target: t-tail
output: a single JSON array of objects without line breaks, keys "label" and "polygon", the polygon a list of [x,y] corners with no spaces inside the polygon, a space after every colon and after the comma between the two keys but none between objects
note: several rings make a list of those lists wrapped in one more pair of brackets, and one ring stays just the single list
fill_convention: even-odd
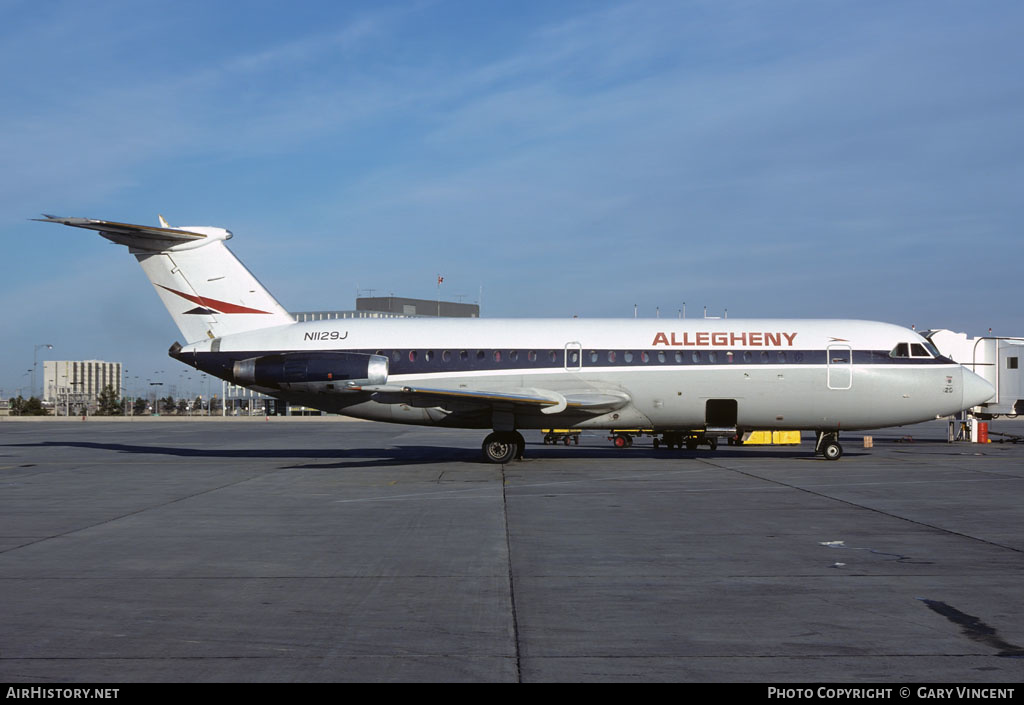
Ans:
[{"label": "t-tail", "polygon": [[253,330],[291,324],[294,319],[224,244],[232,235],[229,230],[211,227],[170,228],[160,215],[160,227],[145,226],[91,219],[47,216],[38,220],[98,231],[104,238],[126,246],[139,262],[188,343]]}]

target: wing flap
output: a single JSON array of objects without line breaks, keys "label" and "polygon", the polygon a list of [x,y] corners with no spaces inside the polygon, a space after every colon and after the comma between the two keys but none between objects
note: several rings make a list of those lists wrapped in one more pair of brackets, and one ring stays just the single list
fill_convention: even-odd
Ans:
[{"label": "wing flap", "polygon": [[400,403],[416,407],[448,406],[452,405],[464,408],[516,408],[526,411],[539,411],[545,414],[558,414],[568,409],[597,414],[617,409],[629,403],[631,399],[627,394],[615,391],[594,391],[562,393],[551,390],[531,388],[518,388],[505,390],[451,389],[393,385],[379,385],[356,388],[361,391],[370,392],[374,401],[390,404]]}]

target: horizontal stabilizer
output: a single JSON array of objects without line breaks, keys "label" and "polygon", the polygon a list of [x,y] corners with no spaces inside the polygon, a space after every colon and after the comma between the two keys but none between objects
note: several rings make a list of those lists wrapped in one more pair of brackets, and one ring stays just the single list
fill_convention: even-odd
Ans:
[{"label": "horizontal stabilizer", "polygon": [[186,230],[163,227],[156,227],[76,217],[59,217],[44,214],[44,219],[32,219],[39,222],[49,222],[98,231],[105,237],[116,242],[141,249],[162,250],[182,243],[202,241],[208,238],[207,234]]}]

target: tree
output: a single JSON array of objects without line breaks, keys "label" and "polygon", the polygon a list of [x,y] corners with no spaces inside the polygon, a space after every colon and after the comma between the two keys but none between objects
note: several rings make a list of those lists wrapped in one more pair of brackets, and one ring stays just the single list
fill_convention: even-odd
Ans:
[{"label": "tree", "polygon": [[122,408],[111,385],[107,384],[98,396],[97,405],[97,415],[104,416],[113,416],[122,414]]},{"label": "tree", "polygon": [[20,395],[16,398],[9,399],[9,412],[11,415],[30,416],[38,416],[47,415],[48,413],[43,407],[40,400],[36,397],[31,397],[26,400]]},{"label": "tree", "polygon": [[166,414],[170,414],[174,412],[176,407],[176,403],[173,396],[168,395],[167,397],[160,400],[159,401],[161,412]]},{"label": "tree", "polygon": [[145,415],[147,410],[147,401],[144,397],[136,398],[133,404],[133,411],[134,415]]}]

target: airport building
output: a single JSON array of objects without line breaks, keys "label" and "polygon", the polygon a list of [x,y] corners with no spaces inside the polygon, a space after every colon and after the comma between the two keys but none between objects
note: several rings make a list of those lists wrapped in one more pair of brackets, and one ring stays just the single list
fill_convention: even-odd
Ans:
[{"label": "airport building", "polygon": [[121,386],[122,364],[118,362],[110,362],[95,360],[85,361],[44,361],[44,385],[43,389],[44,401],[56,404],[62,404],[66,402],[95,404],[99,395],[108,384],[119,399],[121,395]]},{"label": "airport building", "polygon": [[480,305],[438,300],[427,300],[390,296],[385,297],[362,297],[356,298],[356,310],[291,312],[297,322],[359,318],[447,317],[468,318],[480,318]]}]

